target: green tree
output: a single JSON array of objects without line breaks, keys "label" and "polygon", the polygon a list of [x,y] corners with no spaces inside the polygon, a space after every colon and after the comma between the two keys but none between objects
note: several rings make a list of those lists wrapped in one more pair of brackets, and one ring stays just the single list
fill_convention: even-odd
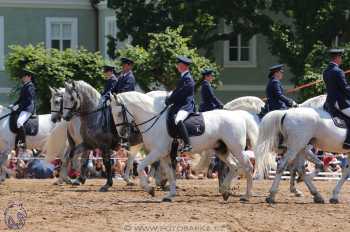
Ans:
[{"label": "green tree", "polygon": [[[314,45],[312,50],[309,54],[306,59],[306,63],[304,69],[305,74],[302,79],[298,79],[298,85],[301,85],[309,83],[317,83],[301,90],[299,95],[300,101],[305,101],[305,100],[318,95],[325,94],[325,86],[322,78],[322,73],[327,67],[330,60],[330,57],[327,51],[328,50],[327,46],[320,42],[319,42]],[[343,63],[341,66],[345,71],[350,69],[350,43],[344,44],[345,52],[343,56]],[[349,74],[346,76],[349,77]]]},{"label": "green tree", "polygon": [[31,45],[25,46],[16,45],[10,46],[10,52],[7,57],[6,64],[6,71],[10,74],[11,78],[19,83],[19,77],[22,69],[27,68],[35,72],[35,79],[37,91],[38,108],[38,112],[43,113],[49,112],[50,108],[50,96],[49,86],[56,87],[62,87],[65,80],[73,79],[74,80],[84,80],[97,88],[101,88],[104,82],[103,80],[102,65],[104,64],[104,60],[99,53],[91,53],[84,49],[72,50],[74,49],[68,49],[63,52],[55,49],[45,49],[42,43],[35,46]]},{"label": "green tree", "polygon": [[[326,1],[320,0],[293,0],[289,1],[283,0],[218,0],[214,2],[210,0],[193,1],[179,0],[175,1],[171,0],[136,0],[132,1],[114,0],[108,0],[109,7],[115,9],[118,27],[121,31],[116,35],[120,41],[132,36],[134,45],[148,46],[149,41],[148,32],[157,33],[163,31],[167,26],[176,27],[183,24],[183,36],[191,36],[190,45],[200,48],[206,48],[208,52],[215,42],[221,40],[227,40],[240,33],[249,36],[260,33],[266,36],[269,43],[271,52],[279,58],[280,62],[287,63],[295,77],[294,83],[303,78],[306,59],[318,40],[330,47],[336,36],[350,33],[350,23],[349,19],[350,5],[349,0],[330,0]],[[231,31],[221,32],[218,28],[222,22],[231,25]]]},{"label": "green tree", "polygon": [[184,55],[189,57],[193,60],[193,64],[190,66],[192,75],[198,84],[201,79],[201,71],[203,68],[212,67],[218,75],[219,71],[219,67],[214,63],[199,54],[198,50],[189,47],[190,37],[182,37],[181,34],[182,27],[175,29],[168,28],[162,33],[149,33],[149,45],[145,48],[138,46],[130,46],[125,49],[118,51],[118,57],[127,56],[131,58],[135,61],[134,69],[135,75],[137,79],[137,83],[146,91],[157,89],[162,86],[169,90],[174,88],[179,77],[179,74],[176,69],[176,55]]}]

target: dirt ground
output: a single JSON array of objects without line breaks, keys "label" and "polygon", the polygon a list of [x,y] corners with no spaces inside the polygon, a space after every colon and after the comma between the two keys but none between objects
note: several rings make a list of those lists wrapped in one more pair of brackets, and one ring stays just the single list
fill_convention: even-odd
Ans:
[{"label": "dirt ground", "polygon": [[[299,188],[306,193],[304,197],[296,198],[288,192],[288,182],[283,180],[277,199],[278,203],[273,206],[266,204],[264,200],[272,181],[255,181],[254,186],[254,195],[249,203],[240,203],[238,195],[231,198],[225,203],[217,192],[217,180],[178,180],[178,195],[173,203],[160,203],[161,197],[165,193],[157,190],[155,198],[150,197],[137,186],[127,187],[123,181],[116,181],[110,192],[102,193],[97,191],[104,181],[100,179],[94,180],[88,180],[84,186],[73,187],[69,186],[52,186],[53,180],[23,180],[9,179],[0,186],[0,210],[4,211],[10,202],[22,202],[28,215],[22,231],[96,231],[100,232],[107,231],[132,231],[124,223],[131,225],[136,222],[144,222],[153,223],[157,222],[178,224],[185,223],[207,223],[212,226],[216,223],[222,223],[231,231],[350,231],[350,183],[345,183],[340,199],[341,203],[337,205],[325,204],[321,205],[312,203],[312,197],[306,191],[304,184],[298,184]],[[328,202],[331,191],[335,185],[335,181],[317,181],[316,185]],[[0,231],[9,231],[4,222],[4,218],[0,216]],[[243,193],[245,189],[245,184],[242,180],[236,193]]]}]

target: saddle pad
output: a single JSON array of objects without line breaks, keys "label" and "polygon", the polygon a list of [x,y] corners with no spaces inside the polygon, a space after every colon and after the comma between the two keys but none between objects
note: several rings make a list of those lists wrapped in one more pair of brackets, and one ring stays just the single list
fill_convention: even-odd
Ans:
[{"label": "saddle pad", "polygon": [[[202,135],[205,131],[205,125],[202,113],[193,113],[189,115],[189,116],[184,122],[185,125],[187,129],[188,133],[190,137],[198,136]],[[175,124],[175,117],[176,113],[175,113],[170,110],[169,110],[167,114],[167,126],[168,134],[173,138],[178,138],[180,137],[178,133],[177,128]]]},{"label": "saddle pad", "polygon": [[337,127],[345,129],[350,128],[350,119],[346,116],[340,111],[336,109],[335,108],[331,109],[325,104],[324,106],[324,110],[328,112],[332,118],[332,119],[334,123]]},{"label": "saddle pad", "polygon": [[[25,122],[24,126],[26,135],[31,136],[35,136],[38,134],[39,124],[39,120],[37,116],[32,116]],[[10,125],[10,129],[12,133],[18,134],[17,121],[17,120],[19,116],[19,112],[13,112],[10,116],[10,121],[9,119]]]}]

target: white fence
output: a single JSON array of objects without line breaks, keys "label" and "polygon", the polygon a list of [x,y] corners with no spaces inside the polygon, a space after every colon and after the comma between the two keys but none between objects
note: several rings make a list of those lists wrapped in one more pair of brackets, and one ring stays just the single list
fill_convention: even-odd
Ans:
[{"label": "white fence", "polygon": [[[340,172],[319,172],[317,176],[313,178],[315,179],[313,180],[339,180],[341,177],[342,173]],[[282,178],[283,180],[290,179],[290,173],[289,171],[285,171],[283,174]],[[268,178],[270,179],[274,179],[276,174],[276,171],[270,171],[269,174]],[[310,174],[310,172],[307,172],[307,174]],[[350,177],[347,179],[350,180]]]}]

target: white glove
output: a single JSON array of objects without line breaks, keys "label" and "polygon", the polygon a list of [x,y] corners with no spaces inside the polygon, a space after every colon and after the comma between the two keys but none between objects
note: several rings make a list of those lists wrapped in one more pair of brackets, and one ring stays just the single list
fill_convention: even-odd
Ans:
[{"label": "white glove", "polygon": [[298,107],[299,106],[298,103],[297,103],[294,101],[293,100],[292,107]]}]

